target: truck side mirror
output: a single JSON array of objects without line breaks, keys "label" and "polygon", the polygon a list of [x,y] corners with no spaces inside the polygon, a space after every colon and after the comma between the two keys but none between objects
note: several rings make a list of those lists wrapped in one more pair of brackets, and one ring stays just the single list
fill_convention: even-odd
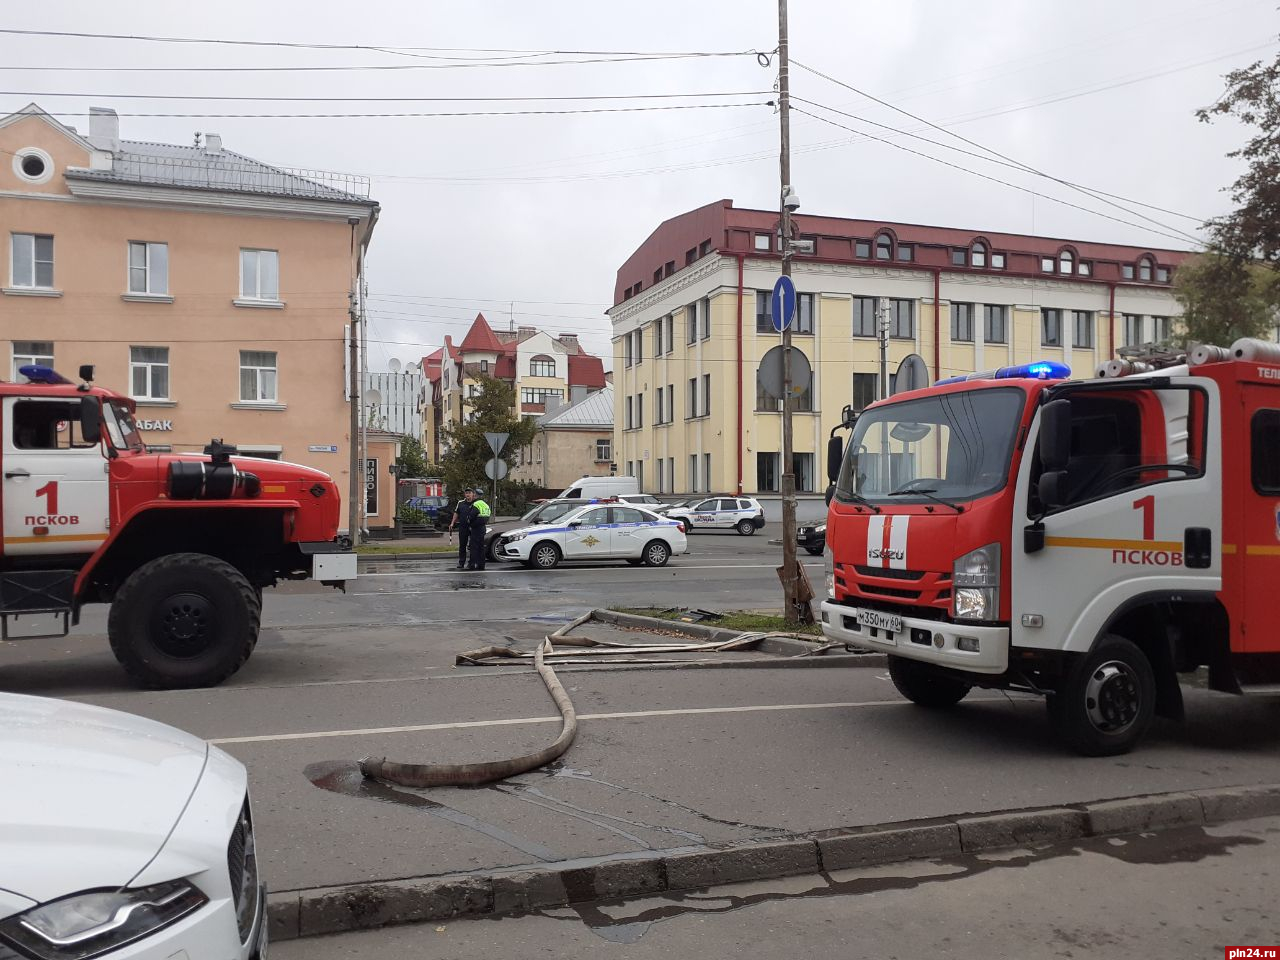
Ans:
[{"label": "truck side mirror", "polygon": [[1044,509],[1048,510],[1065,504],[1067,500],[1067,471],[1063,470],[1043,471],[1038,482],[1038,495]]},{"label": "truck side mirror", "polygon": [[834,483],[838,478],[843,460],[844,451],[842,438],[838,436],[831,436],[828,442],[827,451],[827,473],[829,481]]},{"label": "truck side mirror", "polygon": [[96,444],[101,440],[102,432],[102,418],[100,404],[96,397],[85,396],[80,399],[80,421],[82,438],[89,443]]},{"label": "truck side mirror", "polygon": [[1039,449],[1042,467],[1047,472],[1065,471],[1070,457],[1072,422],[1071,402],[1067,399],[1059,399],[1048,403],[1041,409],[1040,420]]}]

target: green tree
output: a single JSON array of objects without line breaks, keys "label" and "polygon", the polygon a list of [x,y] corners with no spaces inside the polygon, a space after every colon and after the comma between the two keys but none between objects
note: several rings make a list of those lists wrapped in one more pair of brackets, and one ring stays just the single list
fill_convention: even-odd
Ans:
[{"label": "green tree", "polygon": [[491,483],[485,473],[485,464],[493,456],[484,435],[488,432],[508,433],[509,437],[500,457],[511,468],[520,448],[531,443],[535,434],[534,422],[515,413],[515,388],[506,382],[482,376],[478,395],[468,400],[473,416],[469,422],[448,424],[443,431],[448,450],[442,461],[442,474],[451,497],[460,496],[463,488],[479,486],[488,489]]},{"label": "green tree", "polygon": [[1226,92],[1213,104],[1196,112],[1203,123],[1222,116],[1231,116],[1253,130],[1253,136],[1240,148],[1231,152],[1227,156],[1245,161],[1246,169],[1229,189],[1237,208],[1234,212],[1208,222],[1214,245],[1236,261],[1259,259],[1273,268],[1280,264],[1280,54],[1270,63],[1260,61],[1226,75]]},{"label": "green tree", "polygon": [[399,468],[399,476],[405,478],[427,478],[439,476],[439,468],[429,463],[424,449],[419,439],[411,435],[405,434],[400,437],[400,455],[396,462]]},{"label": "green tree", "polygon": [[1186,341],[1228,346],[1238,338],[1266,336],[1276,322],[1277,311],[1280,307],[1280,273],[1260,263],[1234,257],[1221,250],[1212,250],[1181,265],[1174,277],[1174,295],[1183,308],[1180,337]]}]

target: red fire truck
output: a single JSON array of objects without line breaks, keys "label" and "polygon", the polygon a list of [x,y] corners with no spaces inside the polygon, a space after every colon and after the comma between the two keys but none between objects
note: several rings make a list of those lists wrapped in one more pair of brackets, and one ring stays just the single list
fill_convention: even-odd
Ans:
[{"label": "red fire truck", "polygon": [[1148,362],[1112,361],[1097,379],[1071,381],[1061,363],[1030,364],[946,381],[875,404],[843,424],[853,430],[847,451],[834,430],[827,457],[832,486],[827,530],[827,599],[821,606],[822,630],[831,639],[888,655],[891,678],[904,697],[926,708],[951,707],[977,686],[1043,694],[1052,726],[1078,752],[1102,756],[1130,750],[1157,714],[1181,720],[1184,710],[1178,676],[1206,668],[1209,688],[1239,694],[1280,694],[1280,345],[1245,339],[1228,348],[1200,347],[1187,358]]},{"label": "red fire truck", "polygon": [[[300,465],[232,456],[236,450],[215,440],[202,456],[147,452],[134,426],[134,400],[92,385],[92,366],[81,367],[79,386],[44,366],[21,367],[27,383],[0,383],[0,510],[3,516],[3,549],[0,553],[0,637],[65,636],[86,603],[111,603],[107,630],[114,655],[133,678],[149,687],[213,686],[233,674],[249,657],[258,639],[263,587],[284,579],[314,579],[337,587],[355,576],[355,557],[348,542],[336,540],[340,503],[338,488],[327,474]],[[35,622],[44,632],[24,628]],[[50,618],[58,632],[47,632]]]}]

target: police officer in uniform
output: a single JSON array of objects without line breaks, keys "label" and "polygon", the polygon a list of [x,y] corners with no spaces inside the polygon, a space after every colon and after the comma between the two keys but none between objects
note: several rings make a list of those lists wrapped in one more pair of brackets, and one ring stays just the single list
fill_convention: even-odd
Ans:
[{"label": "police officer in uniform", "polygon": [[485,542],[486,526],[492,512],[490,507],[483,498],[483,490],[478,488],[468,493],[474,513],[470,522],[470,561],[466,569],[475,570],[484,570],[487,557]]},{"label": "police officer in uniform", "polygon": [[[464,499],[458,501],[449,525],[449,532],[453,532],[456,525],[458,533],[458,556],[457,569],[464,569],[467,565],[469,546],[471,542],[471,532],[474,521],[478,518],[478,511],[474,505],[475,491],[468,488],[464,493]],[[481,550],[483,553],[483,532],[481,538]],[[474,553],[472,557],[474,568]]]}]

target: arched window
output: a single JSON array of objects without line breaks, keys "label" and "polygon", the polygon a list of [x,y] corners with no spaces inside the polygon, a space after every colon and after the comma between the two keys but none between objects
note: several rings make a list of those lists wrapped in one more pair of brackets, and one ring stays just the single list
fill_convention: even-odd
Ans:
[{"label": "arched window", "polygon": [[1138,276],[1139,280],[1148,282],[1153,279],[1153,263],[1150,257],[1144,257],[1138,261]]},{"label": "arched window", "polygon": [[979,268],[985,268],[987,264],[987,248],[985,244],[981,242],[975,242],[972,246],[970,260],[971,266]]},{"label": "arched window", "polygon": [[875,241],[875,258],[878,260],[893,260],[893,239],[887,234],[880,234]]},{"label": "arched window", "polygon": [[[781,394],[772,392],[771,385],[766,384],[761,375],[763,367],[757,370],[757,391],[756,410],[761,411],[781,412],[783,404]],[[796,396],[792,407],[793,411],[808,412],[812,411],[812,379],[809,386],[800,394]],[[807,364],[807,356],[793,345],[792,350],[793,369],[797,369],[796,359],[797,355]]]},{"label": "arched window", "polygon": [[1063,249],[1059,254],[1059,273],[1065,275],[1070,275],[1074,273],[1074,264],[1075,258],[1073,252],[1068,249]]},{"label": "arched window", "polygon": [[530,361],[530,368],[529,375],[535,377],[556,377],[555,361],[552,357],[544,355],[536,355]]}]

